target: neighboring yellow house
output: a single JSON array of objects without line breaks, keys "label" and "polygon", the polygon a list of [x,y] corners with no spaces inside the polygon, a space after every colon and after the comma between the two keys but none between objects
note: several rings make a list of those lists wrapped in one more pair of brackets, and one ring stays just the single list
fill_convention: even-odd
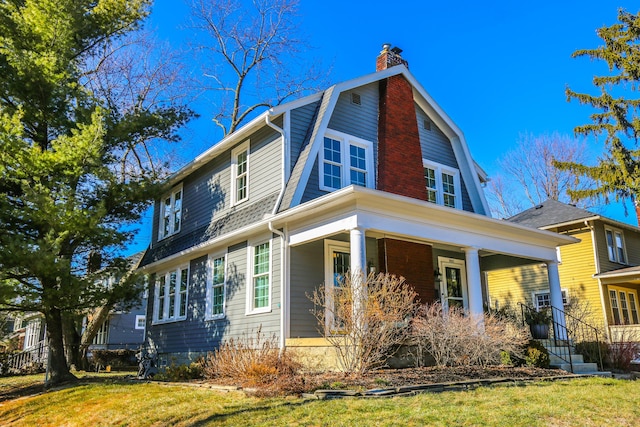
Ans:
[{"label": "neighboring yellow house", "polygon": [[[592,314],[590,322],[594,326],[603,328],[610,341],[640,340],[639,296],[640,290],[640,228],[616,221],[567,204],[552,200],[548,200],[507,220],[508,221],[579,238],[580,242],[558,248],[559,260],[559,273],[564,303],[587,303]],[[522,266],[490,271],[486,273],[488,301],[492,308],[501,308],[507,305],[517,308],[517,303],[522,302],[537,308],[549,306],[549,288],[545,263]]]}]

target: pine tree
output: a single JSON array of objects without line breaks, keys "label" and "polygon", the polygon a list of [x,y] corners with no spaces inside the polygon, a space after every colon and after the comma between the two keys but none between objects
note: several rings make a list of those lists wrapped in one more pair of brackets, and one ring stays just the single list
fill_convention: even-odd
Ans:
[{"label": "pine tree", "polygon": [[[124,111],[89,89],[88,80],[99,53],[116,40],[137,29],[149,12],[150,0],[0,0],[0,310],[41,312],[44,316],[50,351],[51,383],[73,379],[65,360],[63,337],[63,318],[84,309],[101,306],[107,301],[130,299],[138,290],[126,280],[114,287],[105,287],[95,271],[110,275],[124,267],[122,260],[113,255],[132,237],[122,227],[138,220],[155,194],[158,178],[151,168],[141,163],[135,168],[123,168],[122,158],[139,144],[157,138],[176,139],[175,130],[190,117],[190,111],[179,105],[164,104]],[[102,269],[90,268],[94,259],[102,259]]]},{"label": "pine tree", "polygon": [[604,45],[591,49],[581,49],[573,53],[574,58],[583,57],[606,62],[610,74],[603,76],[594,76],[593,83],[601,92],[597,95],[576,92],[568,88],[566,94],[569,101],[574,99],[583,104],[591,105],[599,111],[590,116],[592,123],[576,127],[575,134],[587,136],[604,137],[605,152],[596,165],[592,166],[570,162],[557,162],[559,167],[587,177],[596,181],[597,185],[594,189],[570,190],[570,195],[577,199],[601,196],[606,200],[612,196],[618,201],[629,200],[637,206],[640,193],[640,151],[636,145],[640,132],[640,119],[639,115],[640,99],[631,97],[639,90],[640,78],[640,12],[635,15],[620,8],[618,12],[618,23],[597,30],[598,36],[604,41]]}]

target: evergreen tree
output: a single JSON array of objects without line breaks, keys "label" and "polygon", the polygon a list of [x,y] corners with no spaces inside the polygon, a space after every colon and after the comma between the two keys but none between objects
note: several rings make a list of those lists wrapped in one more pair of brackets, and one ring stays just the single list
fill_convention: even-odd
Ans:
[{"label": "evergreen tree", "polygon": [[[124,165],[122,160],[141,144],[158,139],[176,140],[175,130],[191,116],[189,109],[170,103],[158,103],[149,108],[122,109],[90,88],[89,77],[97,71],[95,58],[121,37],[137,29],[149,12],[150,0],[0,0],[0,310],[41,312],[44,316],[50,351],[49,363],[52,383],[73,379],[65,360],[63,336],[63,317],[116,300],[128,300],[140,290],[126,280],[113,287],[105,287],[97,274],[113,274],[126,266],[115,254],[133,236],[122,227],[137,221],[155,194],[158,178],[153,169],[141,162],[134,168]],[[101,268],[96,268],[96,260],[100,260]]]},{"label": "evergreen tree", "polygon": [[575,131],[577,135],[604,137],[606,151],[594,167],[574,162],[557,162],[557,166],[595,180],[597,184],[595,188],[578,190],[574,188],[568,193],[575,199],[603,196],[607,201],[609,196],[614,196],[616,201],[629,200],[637,206],[640,190],[640,151],[637,146],[637,140],[640,133],[640,119],[639,115],[640,99],[632,97],[639,90],[640,78],[640,12],[635,15],[620,8],[618,12],[618,23],[597,30],[598,36],[604,41],[604,45],[591,49],[584,49],[574,52],[573,57],[588,57],[592,60],[606,61],[610,74],[603,76],[594,76],[593,83],[600,91],[597,95],[575,92],[569,88],[565,91],[569,100],[577,100],[582,104],[589,104],[599,111],[590,115],[592,123],[576,127]]}]

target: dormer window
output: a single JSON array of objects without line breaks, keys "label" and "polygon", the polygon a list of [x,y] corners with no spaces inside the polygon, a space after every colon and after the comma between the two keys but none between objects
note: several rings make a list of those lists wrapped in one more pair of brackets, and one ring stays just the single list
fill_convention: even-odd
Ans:
[{"label": "dormer window", "polygon": [[249,198],[248,197],[249,169],[249,141],[247,141],[233,150],[231,154],[231,174],[232,206],[245,201]]},{"label": "dormer window", "polygon": [[331,133],[325,136],[319,157],[320,161],[320,186],[322,190],[333,191],[351,185],[357,185],[374,188],[373,161],[373,146],[371,142],[335,131],[331,131]]},{"label": "dormer window", "polygon": [[423,159],[424,173],[427,192],[427,200],[433,203],[462,210],[462,193],[459,172],[457,169]]},{"label": "dormer window", "polygon": [[159,235],[159,240],[179,232],[181,227],[182,211],[182,194],[183,196],[182,186],[178,186],[173,188],[171,192],[163,197],[161,203]]}]

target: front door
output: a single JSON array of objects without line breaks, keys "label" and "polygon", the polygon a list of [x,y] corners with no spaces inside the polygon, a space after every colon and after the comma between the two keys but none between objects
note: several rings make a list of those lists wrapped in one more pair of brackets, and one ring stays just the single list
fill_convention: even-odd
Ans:
[{"label": "front door", "polygon": [[441,298],[444,310],[447,311],[454,306],[464,310],[468,310],[468,302],[466,276],[465,264],[463,260],[439,257],[438,259],[439,269],[442,275],[440,286]]}]

